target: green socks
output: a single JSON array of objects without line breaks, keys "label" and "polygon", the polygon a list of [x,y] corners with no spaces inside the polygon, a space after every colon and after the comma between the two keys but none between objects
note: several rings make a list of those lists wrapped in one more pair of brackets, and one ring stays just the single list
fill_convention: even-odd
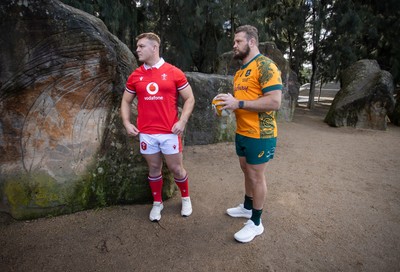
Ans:
[{"label": "green socks", "polygon": [[261,210],[252,209],[252,214],[251,219],[254,223],[256,226],[260,225],[262,212],[262,208]]},{"label": "green socks", "polygon": [[250,197],[246,195],[245,196],[244,203],[244,207],[245,209],[250,210],[253,208],[252,197]]},{"label": "green socks", "polygon": [[261,210],[257,210],[253,208],[253,202],[252,197],[245,195],[244,205],[243,205],[245,209],[250,210],[252,210],[252,214],[251,219],[254,223],[256,226],[260,225],[262,212],[262,208]]}]

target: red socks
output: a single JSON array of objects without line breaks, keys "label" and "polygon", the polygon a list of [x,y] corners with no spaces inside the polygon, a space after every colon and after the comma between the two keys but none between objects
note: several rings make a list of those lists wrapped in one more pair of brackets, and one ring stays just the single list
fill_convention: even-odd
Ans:
[{"label": "red socks", "polygon": [[[148,179],[154,202],[162,202],[162,192],[163,180],[162,175],[156,177],[152,177],[148,176]],[[181,197],[189,197],[188,174],[184,178],[180,179],[174,178],[174,180],[180,190],[181,194]]]},{"label": "red socks", "polygon": [[153,197],[154,202],[162,202],[162,193],[163,179],[161,174],[160,176],[154,177],[152,177],[148,176],[148,179],[150,187]]},{"label": "red socks", "polygon": [[187,174],[184,178],[180,179],[178,179],[174,177],[174,180],[180,190],[181,194],[181,197],[189,197],[189,191],[188,180],[188,176]]}]

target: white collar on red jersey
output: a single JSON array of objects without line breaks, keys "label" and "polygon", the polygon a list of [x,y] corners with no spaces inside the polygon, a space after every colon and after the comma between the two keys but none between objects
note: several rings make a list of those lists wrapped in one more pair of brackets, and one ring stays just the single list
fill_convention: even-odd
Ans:
[{"label": "white collar on red jersey", "polygon": [[165,62],[163,58],[160,58],[159,63],[158,61],[155,65],[151,66],[150,66],[146,64],[144,64],[144,67],[146,70],[150,69],[155,68],[159,69]]}]

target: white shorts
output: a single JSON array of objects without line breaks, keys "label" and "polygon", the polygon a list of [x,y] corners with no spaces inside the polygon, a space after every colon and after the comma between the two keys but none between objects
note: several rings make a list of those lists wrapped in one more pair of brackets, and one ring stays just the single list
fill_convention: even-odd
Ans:
[{"label": "white shorts", "polygon": [[140,143],[140,154],[155,154],[161,151],[161,153],[169,155],[176,154],[182,151],[181,137],[175,134],[148,134],[140,133],[139,137]]}]

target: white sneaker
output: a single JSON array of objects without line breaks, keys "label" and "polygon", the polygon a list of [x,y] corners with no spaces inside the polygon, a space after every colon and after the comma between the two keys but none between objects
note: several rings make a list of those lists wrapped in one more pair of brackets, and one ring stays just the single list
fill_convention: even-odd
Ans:
[{"label": "white sneaker", "polygon": [[163,203],[159,202],[153,202],[153,206],[150,213],[149,218],[152,221],[159,221],[161,218],[161,212],[163,209]]},{"label": "white sneaker", "polygon": [[192,213],[192,206],[191,202],[190,197],[182,197],[182,204],[181,215],[185,217],[190,216]]},{"label": "white sneaker", "polygon": [[238,241],[244,243],[250,242],[251,241],[258,235],[262,234],[264,230],[264,228],[261,222],[260,221],[260,225],[256,226],[252,220],[248,220],[245,224],[245,225],[241,230],[234,234],[234,238]]},{"label": "white sneaker", "polygon": [[252,210],[245,209],[243,204],[240,204],[239,206],[232,208],[230,208],[226,210],[227,214],[231,216],[232,217],[243,217],[249,219],[251,218],[252,214]]}]

